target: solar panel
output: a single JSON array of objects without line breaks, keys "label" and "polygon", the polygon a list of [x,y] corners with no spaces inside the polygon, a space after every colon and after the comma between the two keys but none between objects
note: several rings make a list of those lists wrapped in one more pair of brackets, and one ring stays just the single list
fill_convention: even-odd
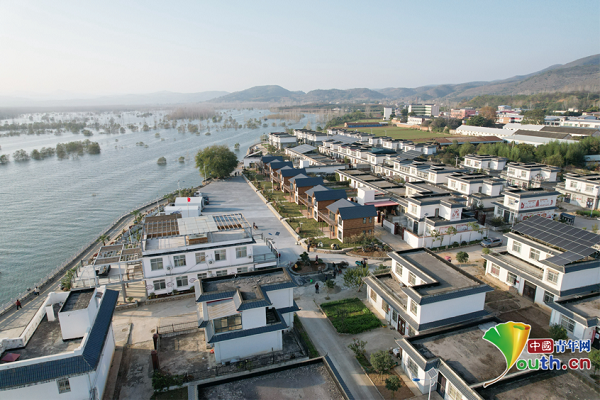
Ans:
[{"label": "solar panel", "polygon": [[534,216],[526,220],[517,224],[513,227],[513,231],[526,235],[566,250],[571,250],[580,253],[589,248],[600,243],[600,236],[586,231],[545,218],[538,216]]}]

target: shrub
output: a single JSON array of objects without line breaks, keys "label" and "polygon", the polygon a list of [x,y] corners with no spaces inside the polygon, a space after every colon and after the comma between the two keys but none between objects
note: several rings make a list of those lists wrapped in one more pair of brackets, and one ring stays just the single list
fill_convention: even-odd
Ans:
[{"label": "shrub", "polygon": [[600,217],[600,211],[595,210],[591,211],[582,210],[578,210],[575,212],[579,215],[586,216]]},{"label": "shrub", "polygon": [[551,338],[556,341],[557,340],[567,340],[568,338],[567,332],[566,328],[559,324],[552,324],[549,329],[549,333]]},{"label": "shrub", "polygon": [[148,299],[154,299],[156,296],[157,295],[153,292],[150,292],[148,295]]},{"label": "shrub", "polygon": [[461,244],[461,246],[466,246],[468,243],[466,241],[462,241]]},{"label": "shrub", "polygon": [[172,386],[181,386],[184,382],[184,375],[172,375],[158,371],[154,371],[152,378],[152,385],[155,392],[161,392],[167,389]]},{"label": "shrub", "polygon": [[504,219],[501,217],[495,217],[490,220],[489,223],[492,227],[499,227],[504,225]]},{"label": "shrub", "polygon": [[133,301],[133,297],[128,297],[127,300],[128,302],[132,302]]},{"label": "shrub", "polygon": [[402,383],[399,378],[395,375],[391,376],[385,380],[385,387],[392,392],[392,399],[394,396],[396,391],[398,391],[402,385]]},{"label": "shrub", "polygon": [[461,251],[456,254],[456,258],[459,263],[464,263],[468,261],[469,257],[468,253],[464,252],[465,251]]},{"label": "shrub", "polygon": [[594,374],[596,374],[597,370],[600,369],[600,350],[596,349],[592,349],[590,353],[589,354],[589,358],[594,369]]},{"label": "shrub", "polygon": [[488,248],[483,248],[482,251],[483,254],[488,254],[490,253],[490,249]]},{"label": "shrub", "polygon": [[365,345],[366,347],[367,342],[354,338],[352,343],[348,346],[354,353],[356,357],[360,357],[358,356],[364,354],[365,350]]},{"label": "shrub", "polygon": [[380,374],[382,374],[390,370],[395,364],[391,356],[388,352],[384,350],[380,350],[371,354],[370,358],[370,362],[374,369]]},{"label": "shrub", "polygon": [[325,286],[330,289],[332,289],[334,288],[336,284],[334,280],[329,279],[325,281]]},{"label": "shrub", "polygon": [[167,163],[167,161],[165,157],[161,157],[157,160],[157,164],[160,165],[166,165]]}]

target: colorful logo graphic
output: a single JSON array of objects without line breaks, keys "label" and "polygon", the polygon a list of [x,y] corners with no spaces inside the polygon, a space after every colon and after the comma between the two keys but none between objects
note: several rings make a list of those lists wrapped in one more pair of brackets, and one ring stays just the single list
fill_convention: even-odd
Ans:
[{"label": "colorful logo graphic", "polygon": [[483,336],[483,338],[496,346],[504,355],[506,362],[506,369],[500,376],[493,380],[484,383],[484,388],[502,379],[517,361],[527,344],[531,326],[521,323],[510,322],[499,324],[487,330]]}]

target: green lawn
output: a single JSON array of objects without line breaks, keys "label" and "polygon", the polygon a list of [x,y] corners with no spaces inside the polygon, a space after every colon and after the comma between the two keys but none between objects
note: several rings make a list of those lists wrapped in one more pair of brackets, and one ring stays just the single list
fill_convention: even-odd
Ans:
[{"label": "green lawn", "polygon": [[[400,139],[413,140],[418,142],[421,141],[425,141],[428,139],[443,137],[448,137],[451,135],[446,134],[424,131],[408,128],[390,125],[388,126],[370,128],[372,127],[356,128],[359,131],[367,133],[372,133],[378,136],[388,136],[394,139]],[[378,120],[363,120],[359,121],[353,121],[356,122],[361,122],[380,121]],[[343,128],[343,124],[337,127]]]},{"label": "green lawn", "polygon": [[304,206],[289,202],[283,202],[283,201],[278,203],[280,208],[279,207],[279,212],[280,214],[283,218],[300,217],[303,215],[300,210],[305,208]]},{"label": "green lawn", "polygon": [[[311,218],[299,218],[289,222],[290,226],[295,230],[298,228],[300,223],[302,223],[302,229],[299,235],[304,238],[321,236],[325,234],[319,229],[318,222]],[[321,226],[325,225],[321,221]],[[321,241],[321,239],[316,239],[317,241]]]},{"label": "green lawn", "polygon": [[357,298],[347,299],[337,301],[329,302],[321,304],[322,309],[330,320],[339,333],[345,333],[356,334],[382,326],[380,320],[365,306],[361,300]]}]

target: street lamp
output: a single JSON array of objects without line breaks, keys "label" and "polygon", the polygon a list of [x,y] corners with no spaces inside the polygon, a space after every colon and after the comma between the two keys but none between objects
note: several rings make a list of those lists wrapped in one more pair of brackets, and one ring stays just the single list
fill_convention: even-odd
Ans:
[{"label": "street lamp", "polygon": [[[429,379],[429,391],[428,400],[430,400],[432,386],[436,384],[437,380],[438,372],[435,368],[431,368],[430,370],[426,371],[426,375]],[[422,379],[419,378],[413,378],[412,381],[417,382],[418,382]]]}]

